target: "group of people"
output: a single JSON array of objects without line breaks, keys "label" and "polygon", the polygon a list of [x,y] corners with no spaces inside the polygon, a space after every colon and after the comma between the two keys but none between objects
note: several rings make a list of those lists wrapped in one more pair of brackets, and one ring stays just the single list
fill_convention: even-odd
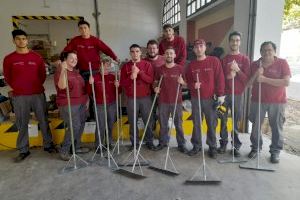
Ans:
[{"label": "group of people", "polygon": [[[259,128],[267,111],[272,133],[272,141],[270,147],[270,162],[279,163],[279,154],[283,146],[282,136],[284,119],[284,109],[286,101],[285,87],[288,86],[291,74],[287,62],[276,56],[276,45],[270,41],[262,43],[260,50],[261,58],[251,63],[246,55],[240,53],[241,33],[235,31],[229,34],[229,53],[222,59],[206,55],[206,42],[202,39],[197,39],[193,45],[193,51],[197,58],[186,65],[186,46],[183,38],[174,34],[174,28],[169,24],[163,26],[163,38],[159,43],[155,40],[149,40],[147,44],[147,58],[141,58],[141,47],[137,44],[132,44],[129,48],[130,60],[121,66],[119,79],[117,74],[111,74],[109,69],[113,60],[119,63],[117,56],[104,42],[90,34],[90,24],[85,21],[80,21],[78,25],[80,36],[73,38],[63,50],[59,69],[55,73],[54,80],[57,93],[57,104],[62,118],[65,122],[67,127],[64,140],[59,151],[61,160],[69,160],[71,141],[69,113],[71,111],[75,145],[75,151],[80,154],[89,151],[80,147],[80,140],[84,127],[89,106],[92,106],[92,93],[95,92],[96,114],[99,120],[99,126],[102,142],[105,132],[104,103],[107,111],[108,141],[112,146],[112,130],[116,117],[117,108],[116,99],[123,89],[127,100],[127,110],[130,132],[131,150],[134,146],[134,140],[139,144],[138,133],[134,139],[135,111],[136,116],[140,116],[145,124],[150,114],[150,120],[145,135],[145,146],[150,150],[159,151],[169,144],[169,130],[168,123],[170,115],[174,114],[174,122],[179,152],[194,156],[203,148],[201,138],[202,133],[200,115],[205,116],[207,127],[207,134],[206,143],[209,147],[208,154],[211,158],[216,158],[218,153],[222,154],[226,152],[228,140],[227,119],[234,100],[234,145],[233,152],[234,156],[240,156],[239,150],[242,144],[238,136],[238,125],[241,120],[242,110],[244,106],[243,95],[247,86],[252,86],[251,106],[249,119],[253,124],[251,136],[251,150],[247,157],[252,158],[257,156],[258,149],[262,147],[262,140]],[[29,155],[28,125],[31,109],[35,112],[40,125],[44,143],[44,150],[51,153],[56,151],[47,122],[47,115],[43,85],[46,76],[44,63],[40,55],[28,49],[28,43],[27,34],[21,30],[14,30],[12,33],[16,51],[6,56],[3,64],[4,76],[7,83],[13,90],[13,103],[19,135],[17,141],[17,147],[20,152],[14,161],[19,162],[23,160]],[[182,87],[187,87],[191,95],[193,130],[191,140],[193,146],[192,150],[187,150],[182,123]],[[220,145],[217,149],[216,129],[217,117],[215,107],[216,103],[227,108],[221,123]],[[153,131],[157,119],[160,126],[158,146],[154,146]],[[150,113],[154,95],[158,95],[158,100],[153,113]],[[100,51],[110,57],[101,60]],[[258,122],[258,108],[259,104],[261,118]],[[95,133],[97,147],[100,141]],[[257,142],[260,136],[259,147]],[[70,103],[71,109],[67,108]],[[199,109],[200,102],[201,114]]]}]

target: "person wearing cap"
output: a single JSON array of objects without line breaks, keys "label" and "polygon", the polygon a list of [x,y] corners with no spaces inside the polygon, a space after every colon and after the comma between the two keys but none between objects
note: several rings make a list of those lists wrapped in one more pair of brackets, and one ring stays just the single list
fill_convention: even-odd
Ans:
[{"label": "person wearing cap", "polygon": [[240,156],[239,150],[242,144],[238,136],[238,123],[241,119],[242,115],[243,101],[243,94],[250,75],[250,62],[249,58],[245,55],[240,53],[241,36],[240,32],[235,31],[230,33],[228,38],[229,42],[230,52],[222,60],[222,65],[224,73],[225,81],[225,93],[226,95],[224,105],[226,107],[226,111],[221,119],[220,141],[220,146],[218,149],[218,153],[222,154],[226,152],[226,148],[228,141],[227,118],[228,120],[228,110],[232,108],[232,80],[234,77],[234,109],[235,113],[234,124],[235,129],[234,131],[234,156]]},{"label": "person wearing cap", "polygon": [[28,47],[28,40],[27,33],[22,30],[18,29],[13,31],[12,30],[13,43],[15,44],[16,50],[5,57],[3,63],[3,74],[6,82],[12,89],[13,96],[12,101],[16,118],[16,124],[19,132],[16,144],[19,154],[14,160],[16,162],[20,162],[27,158],[30,154],[29,147],[29,143],[28,126],[30,118],[30,112],[33,110],[38,121],[43,138],[44,151],[51,153],[56,152],[55,146],[52,141],[52,136],[48,124],[46,105],[46,101],[43,84],[46,78],[45,64],[42,58],[38,53],[31,51]]},{"label": "person wearing cap", "polygon": [[[132,144],[130,150],[134,147],[134,124],[138,125],[137,124],[138,116],[135,123],[134,120],[134,111],[136,111],[137,116],[140,114],[145,125],[150,114],[152,102],[151,97],[151,88],[153,81],[154,75],[152,65],[148,62],[141,59],[141,47],[137,44],[133,44],[129,47],[130,51],[131,60],[124,64],[121,69],[120,86],[125,90],[125,94],[127,98],[127,111],[130,128],[130,139]],[[149,122],[145,137],[146,146],[150,151],[155,149],[153,142],[153,133],[152,129],[153,125],[152,117]],[[134,79],[136,79],[136,108],[134,108]],[[137,133],[136,135],[137,147],[139,144],[139,140],[138,127],[136,126]]]},{"label": "person wearing cap", "polygon": [[169,47],[173,47],[175,50],[176,56],[174,62],[175,60],[175,63],[183,67],[185,67],[186,57],[187,59],[187,54],[186,45],[184,40],[182,37],[175,35],[174,30],[171,24],[165,24],[163,27],[163,38],[159,44],[159,53],[160,55],[164,55],[165,54],[165,50]]},{"label": "person wearing cap", "polygon": [[[206,47],[206,43],[203,39],[199,39],[194,42],[194,48],[193,50],[197,58],[188,65],[186,72],[186,76],[188,87],[191,93],[192,113],[193,126],[193,130],[191,142],[194,148],[187,153],[191,156],[196,154],[203,148],[201,142],[200,134],[202,134],[201,130],[201,126],[199,116],[198,97],[197,90],[200,89],[201,110],[205,117],[208,129],[207,132],[207,138],[206,142],[209,146],[208,155],[212,158],[216,158],[217,154],[217,150],[216,133],[215,131],[217,122],[217,117],[214,108],[213,110],[214,96],[215,94],[218,98],[219,105],[224,102],[224,91],[225,85],[224,76],[221,64],[218,58],[211,56],[205,56]],[[197,80],[197,74],[199,79],[199,83]]]},{"label": "person wearing cap", "polygon": [[[176,131],[176,137],[178,145],[178,150],[183,153],[187,153],[188,150],[186,149],[184,135],[182,125],[182,98],[181,89],[182,85],[186,85],[186,82],[184,80],[184,72],[183,67],[173,62],[176,56],[175,51],[172,47],[168,47],[165,52],[165,61],[166,63],[157,70],[155,76],[154,89],[156,93],[159,93],[159,99],[158,103],[159,107],[159,119],[160,125],[159,144],[155,150],[160,150],[167,146],[169,142],[169,129],[168,124],[170,113],[172,118],[175,107],[175,103],[177,95],[177,88],[180,83],[180,88],[176,107],[174,119],[174,123]],[[163,77],[160,88],[158,88],[158,83],[162,75]]]},{"label": "person wearing cap", "polygon": [[[251,64],[251,78],[248,84],[253,84],[252,90],[250,114],[249,119],[252,123],[252,130],[250,138],[251,144],[251,150],[247,157],[254,158],[257,156],[258,148],[262,148],[263,141],[259,128],[264,120],[265,114],[267,113],[272,134],[270,149],[269,151],[271,155],[270,159],[271,163],[278,163],[280,151],[283,149],[283,125],[285,121],[285,108],[287,100],[286,95],[286,88],[289,84],[291,75],[290,69],[287,60],[276,57],[276,45],[271,41],[267,41],[262,43],[260,48],[261,58]],[[261,83],[261,103],[259,100],[259,83]],[[258,110],[259,102],[260,104],[260,123],[258,120]],[[260,146],[258,146],[258,135],[260,142]]]}]

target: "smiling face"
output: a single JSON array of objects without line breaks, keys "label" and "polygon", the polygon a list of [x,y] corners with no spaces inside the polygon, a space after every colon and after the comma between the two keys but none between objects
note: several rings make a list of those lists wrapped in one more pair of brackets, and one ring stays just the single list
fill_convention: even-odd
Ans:
[{"label": "smiling face", "polygon": [[169,28],[164,29],[163,34],[165,39],[166,38],[168,40],[173,40],[174,36],[174,29],[169,27]]},{"label": "smiling face", "polygon": [[74,53],[69,53],[66,59],[67,66],[71,68],[74,68],[77,64],[78,58],[77,60],[77,55]]},{"label": "smiling face", "polygon": [[24,35],[17,35],[13,40],[14,44],[15,44],[17,49],[22,49],[27,48],[28,42],[28,40],[26,36]]},{"label": "smiling face", "polygon": [[174,49],[166,49],[165,54],[164,53],[166,63],[173,63],[176,56],[175,51]]},{"label": "smiling face", "polygon": [[149,44],[147,47],[147,49],[148,57],[153,59],[154,58],[158,55],[159,50],[157,44]]},{"label": "smiling face", "polygon": [[239,52],[240,44],[241,44],[241,40],[240,36],[236,35],[235,35],[231,36],[231,37],[229,41],[230,50],[233,52]]},{"label": "smiling face", "polygon": [[141,58],[141,52],[140,48],[136,47],[132,47],[130,50],[130,55],[133,62],[139,62]]},{"label": "smiling face", "polygon": [[274,59],[275,55],[276,55],[276,51],[275,50],[271,44],[267,44],[263,46],[262,45],[261,51],[262,52],[260,52],[263,59],[266,60],[270,60]]}]

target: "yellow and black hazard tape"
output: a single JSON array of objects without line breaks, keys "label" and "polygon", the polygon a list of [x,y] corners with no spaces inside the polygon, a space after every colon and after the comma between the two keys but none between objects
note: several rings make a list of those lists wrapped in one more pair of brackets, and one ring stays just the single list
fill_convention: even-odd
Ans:
[{"label": "yellow and black hazard tape", "polygon": [[12,21],[14,30],[19,28],[19,20],[79,20],[77,21],[85,19],[81,16],[12,16]]}]

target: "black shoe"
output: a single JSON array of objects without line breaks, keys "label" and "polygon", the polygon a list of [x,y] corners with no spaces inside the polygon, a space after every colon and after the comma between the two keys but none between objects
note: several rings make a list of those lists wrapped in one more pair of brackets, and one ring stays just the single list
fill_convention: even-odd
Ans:
[{"label": "black shoe", "polygon": [[221,145],[217,150],[219,154],[224,154],[226,152],[227,146],[225,145]]},{"label": "black shoe", "polygon": [[217,152],[216,148],[213,148],[209,147],[208,154],[209,157],[215,159],[217,158]]},{"label": "black shoe", "polygon": [[44,147],[44,151],[48,152],[49,153],[57,153],[58,151],[54,145],[52,143],[50,147]]},{"label": "black shoe", "polygon": [[165,144],[164,144],[159,143],[155,148],[156,152],[157,151],[161,150],[166,147],[168,146]]},{"label": "black shoe", "polygon": [[189,156],[193,156],[197,154],[201,149],[201,147],[196,147],[194,146],[188,153]]},{"label": "black shoe", "polygon": [[180,145],[179,147],[178,145],[178,150],[182,153],[187,154],[188,150],[186,149],[185,145]]},{"label": "black shoe", "polygon": [[156,148],[153,143],[146,143],[147,150],[148,149],[153,151],[157,149]]},{"label": "black shoe", "polygon": [[257,157],[257,152],[258,154],[257,150],[253,150],[253,149],[249,152],[248,157],[248,158],[252,159]]},{"label": "black shoe", "polygon": [[[234,156],[236,157],[240,157],[241,155],[238,149],[234,149]],[[231,156],[232,154],[232,149],[230,152]]]},{"label": "black shoe", "polygon": [[30,153],[28,150],[26,153],[19,153],[19,154],[15,159],[14,157],[14,162],[18,163],[22,161],[31,154]]},{"label": "black shoe", "polygon": [[271,155],[270,159],[271,163],[279,163],[280,159],[279,158],[279,154],[271,154]]}]

